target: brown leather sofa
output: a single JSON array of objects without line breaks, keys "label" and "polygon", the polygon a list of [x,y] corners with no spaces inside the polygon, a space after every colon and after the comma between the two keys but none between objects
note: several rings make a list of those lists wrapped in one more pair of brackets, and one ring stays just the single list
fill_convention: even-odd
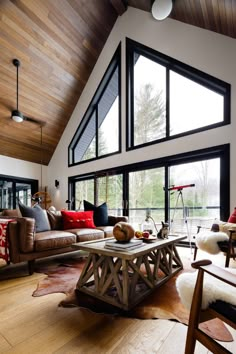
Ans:
[{"label": "brown leather sofa", "polygon": [[127,217],[121,216],[108,216],[108,222],[109,226],[101,226],[94,229],[89,229],[85,228],[81,229],[75,229],[63,230],[62,216],[59,214],[47,213],[50,225],[50,230],[36,233],[35,230],[35,219],[26,217],[22,217],[16,216],[16,212],[11,210],[7,211],[5,210],[1,216],[1,218],[14,218],[14,220],[8,224],[9,247],[10,259],[10,263],[28,262],[29,274],[33,274],[35,260],[41,258],[64,253],[70,252],[75,250],[72,246],[73,243],[92,240],[100,239],[112,236],[113,226],[120,221],[127,221]]}]

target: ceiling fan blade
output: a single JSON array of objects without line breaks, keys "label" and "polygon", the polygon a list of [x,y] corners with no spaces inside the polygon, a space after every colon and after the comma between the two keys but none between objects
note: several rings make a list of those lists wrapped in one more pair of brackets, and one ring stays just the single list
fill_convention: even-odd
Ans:
[{"label": "ceiling fan blade", "polygon": [[9,111],[10,111],[14,110],[14,107],[10,104],[7,102],[6,101],[4,98],[0,98],[0,105]]},{"label": "ceiling fan blade", "polygon": [[41,120],[30,117],[24,115],[24,120],[27,121],[37,124],[41,126],[47,125],[46,124],[46,122],[42,121]]}]

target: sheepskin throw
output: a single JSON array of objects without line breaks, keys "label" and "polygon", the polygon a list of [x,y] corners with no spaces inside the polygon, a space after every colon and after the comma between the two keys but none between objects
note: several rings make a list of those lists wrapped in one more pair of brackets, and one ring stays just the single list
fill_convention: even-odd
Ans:
[{"label": "sheepskin throw", "polygon": [[229,239],[228,235],[224,232],[218,232],[208,231],[204,231],[206,232],[202,232],[196,235],[196,244],[198,248],[211,254],[216,254],[220,252],[220,249],[217,243],[217,242],[222,241],[228,240]]},{"label": "sheepskin throw", "polygon": [[[204,276],[203,294],[202,305],[202,309],[206,309],[209,305],[217,300],[221,300],[229,303],[236,306],[236,288],[229,285],[205,273]],[[180,297],[181,301],[186,308],[190,309],[195,285],[198,271],[190,273],[184,273],[179,275],[176,281],[176,287]],[[236,269],[231,269],[230,272],[236,275]]]}]

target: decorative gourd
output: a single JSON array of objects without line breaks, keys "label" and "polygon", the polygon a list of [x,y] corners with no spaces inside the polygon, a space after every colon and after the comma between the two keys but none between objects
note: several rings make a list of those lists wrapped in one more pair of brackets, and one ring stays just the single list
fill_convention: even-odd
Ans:
[{"label": "decorative gourd", "polygon": [[135,233],[135,231],[131,224],[121,221],[116,224],[115,225],[113,229],[113,234],[117,241],[122,242],[128,242],[134,237]]}]

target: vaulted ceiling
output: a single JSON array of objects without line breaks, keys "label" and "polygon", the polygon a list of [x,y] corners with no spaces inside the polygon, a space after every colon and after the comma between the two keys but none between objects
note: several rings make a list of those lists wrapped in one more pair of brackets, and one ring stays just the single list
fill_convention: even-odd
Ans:
[{"label": "vaulted ceiling", "polygon": [[[127,5],[150,12],[152,0],[0,0],[0,140],[0,154],[32,162],[48,164],[96,62],[101,51],[118,16],[124,12]],[[170,17],[176,20],[236,38],[236,0],[174,0],[174,8]],[[19,95],[18,108],[24,115],[46,123],[43,127],[41,137],[41,125],[26,120],[21,123],[14,122],[11,118],[11,113],[16,107],[16,68],[11,61],[15,58],[19,59],[21,64],[19,68]]]}]

